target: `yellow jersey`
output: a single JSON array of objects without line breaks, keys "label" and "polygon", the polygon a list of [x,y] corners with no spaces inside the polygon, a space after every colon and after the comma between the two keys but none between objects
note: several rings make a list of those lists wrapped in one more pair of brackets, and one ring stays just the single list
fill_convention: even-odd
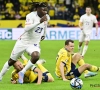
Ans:
[{"label": "yellow jersey", "polygon": [[[38,77],[37,73],[36,73],[31,70],[27,70],[25,74],[24,75],[24,83],[29,83],[34,82],[37,78]],[[15,69],[12,73],[12,80],[16,80],[17,82],[18,78],[18,73]]]},{"label": "yellow jersey", "polygon": [[[24,75],[24,80],[23,78],[24,83],[30,83],[35,81],[36,79],[37,81],[38,75],[38,74],[33,71],[30,69],[26,71]],[[16,69],[12,71],[12,80],[16,80],[17,81],[19,77],[18,78],[18,73]],[[23,66],[24,65],[25,66],[27,64],[27,60],[24,60]]]},{"label": "yellow jersey", "polygon": [[67,74],[71,69],[71,62],[72,56],[70,52],[69,52],[64,48],[60,49],[60,51],[58,53],[56,60],[56,65],[55,74],[59,77],[61,77],[60,68],[59,67],[61,62],[63,62],[65,64],[64,67],[64,74]]}]

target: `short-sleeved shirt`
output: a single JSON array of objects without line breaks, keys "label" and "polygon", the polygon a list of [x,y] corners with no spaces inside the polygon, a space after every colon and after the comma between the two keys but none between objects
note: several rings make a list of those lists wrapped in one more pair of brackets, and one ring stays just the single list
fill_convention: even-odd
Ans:
[{"label": "short-sleeved shirt", "polygon": [[56,59],[57,60],[56,63],[56,67],[55,72],[58,77],[61,77],[60,68],[59,67],[61,62],[65,64],[64,67],[64,74],[66,75],[71,69],[71,65],[72,55],[64,48],[60,49],[60,51],[58,53],[58,55]]},{"label": "short-sleeved shirt", "polygon": [[[33,82],[38,78],[38,74],[34,72],[30,69],[26,71],[24,75],[24,80],[23,78],[24,82],[25,83],[29,83]],[[17,81],[19,77],[18,76],[18,71],[17,73],[16,69],[12,71],[12,79]],[[27,60],[24,60],[23,66],[24,64],[24,67],[27,63]],[[35,67],[34,66],[34,68],[35,68]]]},{"label": "short-sleeved shirt", "polygon": [[86,14],[82,15],[80,18],[80,22],[84,23],[83,24],[83,31],[86,33],[91,33],[92,32],[93,24],[98,22],[97,21],[97,20],[95,15],[91,14],[89,16]]},{"label": "short-sleeved shirt", "polygon": [[[40,21],[42,19],[37,15],[37,11],[35,11],[28,14],[26,17],[26,22],[25,22],[25,29],[28,25],[31,25],[34,24],[35,26],[32,28],[30,30],[26,31],[20,37],[20,38],[25,43],[26,42],[26,43],[34,44],[35,43],[35,44],[39,44],[40,41],[41,40],[41,36],[43,36],[44,33],[46,28],[47,28],[47,24],[50,19],[50,18],[48,14],[46,14],[48,21],[42,22],[41,24]],[[39,23],[40,23],[40,24]],[[36,24],[36,25],[35,25]]]},{"label": "short-sleeved shirt", "polygon": [[[35,73],[31,70],[27,70],[24,76],[24,83],[29,83],[34,82],[37,78],[38,77],[37,73]],[[18,74],[15,69],[12,73],[12,79],[17,81],[18,79]]]}]

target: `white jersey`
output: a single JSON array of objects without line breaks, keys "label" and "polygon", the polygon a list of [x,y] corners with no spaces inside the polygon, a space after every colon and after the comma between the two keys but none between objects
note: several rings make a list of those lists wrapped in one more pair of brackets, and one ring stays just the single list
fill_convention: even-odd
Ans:
[{"label": "white jersey", "polygon": [[37,15],[37,11],[29,13],[26,17],[25,27],[25,31],[20,37],[20,38],[22,41],[22,42],[31,44],[34,43],[32,44],[36,43],[34,44],[39,44],[40,40],[41,40],[41,36],[45,36],[46,32],[47,24],[49,20],[50,20],[50,18],[48,14],[46,15],[48,20],[48,21],[46,21],[42,23],[40,23],[40,19],[42,19]]},{"label": "white jersey", "polygon": [[[12,51],[10,58],[16,61],[20,56],[21,55],[26,51],[30,56],[34,51],[36,51],[40,53],[40,50],[39,43],[41,39],[41,36],[45,36],[46,32],[47,24],[48,21],[42,23],[40,23],[40,19],[41,19],[37,14],[37,12],[32,12],[26,16],[25,29],[24,27],[25,31],[20,37],[17,41]],[[48,14],[47,16],[48,20],[50,19]]]},{"label": "white jersey", "polygon": [[93,24],[96,23],[97,23],[97,21],[96,17],[92,14],[89,15],[89,16],[86,14],[85,14],[81,16],[80,21],[81,22],[83,23],[83,27],[82,25],[84,33],[91,33],[92,32]]}]

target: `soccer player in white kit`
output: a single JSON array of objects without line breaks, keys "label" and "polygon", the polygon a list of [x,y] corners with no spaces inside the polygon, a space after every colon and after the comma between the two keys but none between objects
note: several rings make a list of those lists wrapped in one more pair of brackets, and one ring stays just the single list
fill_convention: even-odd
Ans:
[{"label": "soccer player in white kit", "polygon": [[[90,7],[86,7],[86,14],[85,14],[80,17],[79,26],[81,30],[80,36],[79,39],[79,44],[78,48],[80,53],[81,53],[81,54],[83,58],[88,48],[88,46],[90,39],[93,26],[94,22],[96,27],[96,31],[95,35],[97,36],[98,32],[98,27],[97,20],[95,15],[91,14],[91,8]],[[85,44],[83,48],[83,52],[82,49],[82,45],[84,41],[85,43]]]},{"label": "soccer player in white kit", "polygon": [[30,68],[39,60],[40,54],[40,49],[39,45],[40,41],[44,39],[46,34],[46,30],[48,21],[50,20],[49,15],[47,13],[47,4],[45,3],[37,3],[35,4],[36,8],[36,11],[34,11],[30,13],[26,16],[25,29],[24,27],[25,32],[20,36],[15,45],[12,51],[10,58],[4,65],[0,73],[0,80],[2,80],[3,75],[6,73],[10,66],[14,65],[14,64],[23,53],[26,52],[31,56],[31,58],[28,62],[24,69],[20,72],[19,73],[19,83],[21,83],[22,85],[23,81],[24,73]]}]

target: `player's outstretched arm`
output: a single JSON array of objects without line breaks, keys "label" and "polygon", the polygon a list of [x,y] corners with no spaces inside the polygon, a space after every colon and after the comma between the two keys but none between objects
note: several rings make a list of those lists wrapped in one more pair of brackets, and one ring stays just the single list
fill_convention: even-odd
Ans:
[{"label": "player's outstretched arm", "polygon": [[11,80],[12,85],[13,84],[17,84],[17,81],[15,80]]},{"label": "player's outstretched arm", "polygon": [[[25,29],[25,31],[28,31],[35,27],[41,23],[45,21],[47,21],[47,17],[48,16],[44,15],[39,22],[34,19],[36,18],[32,18],[32,16],[31,15],[27,15],[29,16],[26,16]],[[34,17],[35,16],[33,16],[33,17]]]},{"label": "player's outstretched arm", "polygon": [[42,80],[42,72],[39,68],[35,68],[34,72],[37,72],[38,74],[38,79],[37,83],[38,85],[41,84]]},{"label": "player's outstretched arm", "polygon": [[32,17],[31,15],[27,15],[26,18],[25,27],[25,31],[28,31],[40,24],[40,22],[36,22],[36,21],[33,17],[35,16]]},{"label": "player's outstretched arm", "polygon": [[[41,41],[45,39],[46,33],[48,22],[50,19],[49,15],[47,13],[44,18],[45,18],[44,23],[45,27],[44,28],[44,32],[42,38],[41,36]],[[46,20],[46,21],[45,22],[45,20]]]},{"label": "player's outstretched arm", "polygon": [[15,70],[14,70],[11,75],[12,75],[11,78],[10,82],[13,84],[17,84],[18,76],[19,75],[15,73]]},{"label": "player's outstretched arm", "polygon": [[82,31],[83,30],[83,26],[82,28],[83,23],[81,22],[79,22],[79,27]]},{"label": "player's outstretched arm", "polygon": [[64,71],[64,65],[61,61],[59,68],[60,68],[60,71],[63,81],[69,81],[65,78]]}]

